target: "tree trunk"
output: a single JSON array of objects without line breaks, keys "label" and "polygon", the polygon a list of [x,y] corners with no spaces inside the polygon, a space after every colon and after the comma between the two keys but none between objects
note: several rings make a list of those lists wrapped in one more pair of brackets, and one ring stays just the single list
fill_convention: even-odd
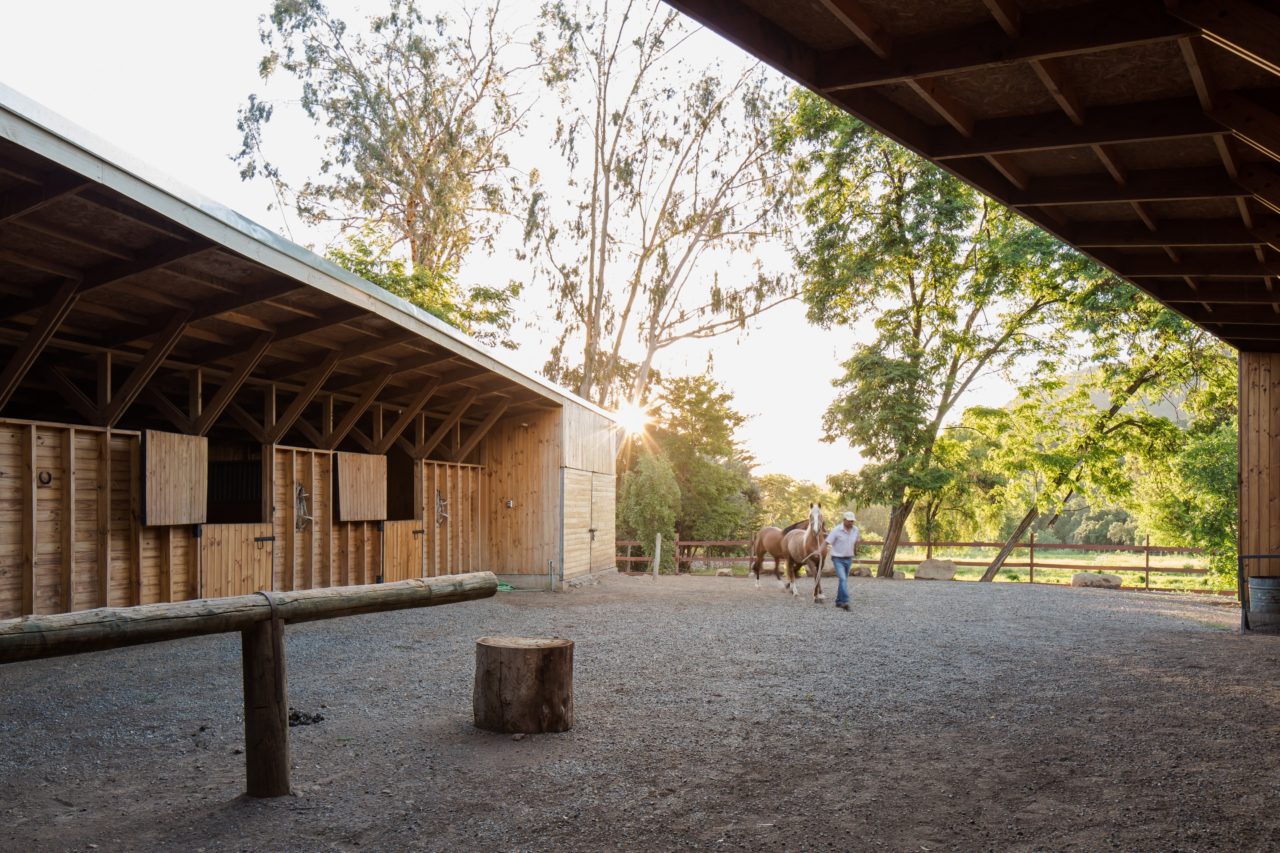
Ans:
[{"label": "tree trunk", "polygon": [[896,553],[905,525],[914,505],[914,501],[906,501],[895,506],[891,512],[888,528],[877,570],[877,576],[881,578],[892,578],[894,573],[894,561]]},{"label": "tree trunk", "polygon": [[986,570],[980,580],[984,582],[991,582],[1004,563],[1026,533],[1039,517],[1040,514],[1038,508],[1032,507],[1027,513],[1003,546]]},{"label": "tree trunk", "polygon": [[573,667],[573,641],[558,638],[485,637],[476,641],[476,665],[473,698],[474,723],[478,728],[505,733],[567,732],[573,725],[572,673]]}]

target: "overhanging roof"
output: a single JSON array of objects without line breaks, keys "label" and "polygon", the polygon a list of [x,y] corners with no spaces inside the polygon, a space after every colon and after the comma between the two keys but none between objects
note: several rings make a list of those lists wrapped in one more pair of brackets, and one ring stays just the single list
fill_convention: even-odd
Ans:
[{"label": "overhanging roof", "polygon": [[811,0],[666,0],[677,8],[895,140],[1017,211],[1233,346],[1247,350],[1280,350],[1280,78],[1280,15],[1273,4],[1226,0]]},{"label": "overhanging roof", "polygon": [[[476,423],[499,411],[512,414],[569,403],[613,416],[556,385],[506,364],[499,354],[416,307],[137,162],[8,88],[0,88],[0,415],[23,416],[59,410],[100,421],[104,401],[91,399],[96,355],[111,351],[117,383],[145,385],[124,422],[139,425],[180,418],[190,372],[198,367],[216,386],[244,373],[245,387],[273,386],[298,396],[311,390],[316,405],[332,397],[339,415],[371,402],[402,411],[435,387],[424,410],[442,419],[464,408],[463,423]],[[226,409],[242,416],[260,402],[257,394]]]}]

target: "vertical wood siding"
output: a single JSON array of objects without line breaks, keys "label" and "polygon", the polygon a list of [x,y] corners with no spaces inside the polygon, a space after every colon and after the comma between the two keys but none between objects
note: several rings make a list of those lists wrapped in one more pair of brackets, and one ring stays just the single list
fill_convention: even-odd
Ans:
[{"label": "vertical wood siding", "polygon": [[424,514],[421,529],[425,530],[425,572],[428,577],[485,570],[485,548],[487,521],[481,509],[487,504],[487,486],[483,468],[475,465],[436,462],[427,460],[422,463]]},{"label": "vertical wood siding", "polygon": [[[1280,449],[1275,445],[1280,438],[1280,354],[1241,352],[1239,356],[1239,475],[1240,479],[1239,516],[1240,552],[1248,554],[1280,553]],[[1246,569],[1251,576],[1280,577],[1280,559],[1246,561]]]},{"label": "vertical wood siding", "polygon": [[207,519],[208,442],[206,438],[148,430],[144,433],[145,523],[149,526],[156,526],[204,523]]},{"label": "vertical wood siding", "polygon": [[374,521],[387,519],[387,457],[383,455],[337,452],[336,456],[337,470],[339,521]]},{"label": "vertical wood siding", "polygon": [[483,513],[487,525],[486,548],[489,569],[497,573],[547,575],[549,561],[560,564],[560,506],[561,410],[549,410],[509,417],[496,424],[482,443],[486,485]]},{"label": "vertical wood siding", "polygon": [[140,437],[136,432],[0,419],[0,618],[192,598],[198,595],[198,555],[190,525],[153,528],[141,526],[138,477]]},{"label": "vertical wood siding", "polygon": [[255,524],[208,524],[202,526],[199,547],[203,591],[201,597],[207,598],[243,595],[271,589],[273,542],[263,540],[273,536],[272,524],[268,523]]}]

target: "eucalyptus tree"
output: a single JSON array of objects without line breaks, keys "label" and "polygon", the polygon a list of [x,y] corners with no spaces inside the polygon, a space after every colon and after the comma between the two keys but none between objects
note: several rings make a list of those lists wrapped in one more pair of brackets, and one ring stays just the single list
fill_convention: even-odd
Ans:
[{"label": "eucalyptus tree", "polygon": [[[511,291],[463,293],[455,281],[464,257],[472,248],[491,246],[502,218],[517,204],[519,183],[504,147],[523,125],[527,107],[514,87],[511,38],[500,31],[496,5],[457,21],[425,12],[415,0],[390,0],[386,13],[371,18],[361,30],[351,29],[317,0],[278,0],[260,20],[260,36],[266,50],[258,68],[264,83],[283,73],[298,85],[301,108],[317,127],[322,154],[311,177],[289,180],[268,153],[267,130],[279,104],[251,94],[237,116],[243,146],[235,156],[245,180],[260,178],[271,182],[280,205],[293,205],[302,221],[334,227],[350,242],[333,259],[395,280],[410,298],[430,310],[441,304],[477,303],[482,323],[484,303],[495,301],[501,315]],[[399,270],[387,266],[389,258],[403,262]]]},{"label": "eucalyptus tree", "polygon": [[1053,238],[814,95],[803,92],[778,141],[792,153],[806,183],[803,209],[810,231],[797,257],[810,319],[823,326],[849,326],[869,316],[874,337],[858,342],[850,331],[850,356],[842,362],[836,397],[824,414],[825,437],[850,441],[868,462],[853,477],[842,480],[846,496],[862,503],[887,503],[892,510],[877,574],[891,577],[897,545],[917,501],[944,486],[951,475],[936,459],[936,444],[948,418],[981,377],[1032,357],[1053,358],[1058,345],[1051,327],[1089,288],[1105,277],[1100,269]]},{"label": "eucalyptus tree", "polygon": [[546,369],[551,378],[571,382],[580,395],[604,404],[618,397],[645,400],[657,354],[682,341],[711,338],[742,329],[748,320],[793,295],[785,261],[773,266],[756,255],[788,226],[790,175],[784,158],[772,147],[771,130],[786,107],[785,92],[757,65],[731,71],[693,52],[690,29],[676,12],[661,4],[626,0],[553,2],[543,6],[539,42],[546,83],[560,100],[553,143],[565,175],[552,190],[534,192],[524,237],[548,273],[562,330]]}]

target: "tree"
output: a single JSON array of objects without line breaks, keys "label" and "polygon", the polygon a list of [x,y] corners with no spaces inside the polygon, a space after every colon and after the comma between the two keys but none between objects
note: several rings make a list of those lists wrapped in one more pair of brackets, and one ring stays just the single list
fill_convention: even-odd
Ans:
[{"label": "tree", "polygon": [[786,526],[806,518],[811,504],[816,502],[827,508],[835,509],[839,504],[838,498],[831,490],[821,485],[807,481],[798,480],[783,474],[766,474],[757,478],[757,489],[760,495],[757,524],[761,526],[766,525]]},{"label": "tree", "polygon": [[[1152,444],[1168,438],[1171,425],[1132,406],[1146,396],[1179,389],[1190,383],[1216,344],[1209,335],[1124,282],[1114,281],[1090,291],[1067,319],[1074,329],[1087,336],[1088,345],[1079,349],[1094,366],[1085,384],[1066,395],[1060,392],[1063,381],[1059,374],[1047,371],[1032,375],[1027,394],[1032,400],[1021,408],[1021,414],[1008,426],[1015,448],[1005,456],[1014,460],[1014,469],[1035,474],[1037,487],[1022,518],[981,578],[988,582],[1044,511],[1061,509],[1076,491],[1090,488],[1114,501],[1130,485],[1123,473],[1123,463],[1131,442]],[[1042,445],[1046,452],[1026,452],[1027,443]]]},{"label": "tree", "polygon": [[892,510],[877,574],[890,577],[898,541],[919,499],[944,487],[950,476],[934,459],[937,440],[946,420],[979,377],[1046,351],[1052,322],[1090,284],[1106,277],[1098,267],[1036,228],[812,94],[799,93],[796,109],[780,135],[779,146],[794,152],[796,167],[806,178],[804,213],[811,231],[797,258],[811,321],[822,325],[847,324],[865,314],[874,314],[875,340],[857,345],[836,383],[839,394],[823,416],[827,440],[846,439],[869,461],[846,486],[846,496],[862,503],[887,502]]},{"label": "tree", "polygon": [[568,210],[554,205],[564,193],[533,195],[525,235],[546,266],[563,330],[545,370],[555,381],[572,381],[578,394],[599,403],[647,400],[655,356],[680,341],[710,338],[743,328],[748,320],[791,296],[791,278],[755,260],[752,271],[721,276],[707,268],[709,258],[748,258],[786,228],[791,183],[785,162],[771,147],[771,130],[786,102],[758,65],[728,76],[681,49],[690,33],[678,14],[663,5],[627,1],[592,3],[551,2],[544,6],[539,43],[547,83],[561,100],[554,141],[567,169]]},{"label": "tree", "polygon": [[[455,282],[464,256],[475,246],[490,246],[499,222],[518,196],[503,144],[524,122],[511,89],[512,69],[502,62],[511,41],[497,31],[497,7],[466,17],[458,34],[444,16],[427,17],[413,0],[391,0],[389,12],[370,20],[367,34],[354,34],[318,0],[276,0],[269,15],[261,19],[260,36],[267,49],[258,69],[265,82],[283,70],[301,85],[301,108],[321,129],[322,158],[317,175],[300,183],[289,182],[266,154],[265,135],[276,106],[251,94],[237,117],[244,144],[236,157],[243,179],[264,178],[271,182],[280,204],[292,203],[304,222],[336,226],[352,244],[332,257],[360,274],[382,264],[384,274],[406,283],[407,296],[434,313],[444,305],[441,316],[458,319],[470,312],[473,323],[482,326],[486,310],[503,315],[514,290],[488,287],[463,293]],[[385,265],[403,263],[399,273]]]},{"label": "tree", "polygon": [[655,539],[659,533],[668,545],[662,550],[660,568],[674,569],[675,518],[680,499],[679,485],[670,462],[660,453],[645,451],[639,455],[633,468],[623,475],[618,504],[620,528],[639,539],[643,553],[652,559]]}]

